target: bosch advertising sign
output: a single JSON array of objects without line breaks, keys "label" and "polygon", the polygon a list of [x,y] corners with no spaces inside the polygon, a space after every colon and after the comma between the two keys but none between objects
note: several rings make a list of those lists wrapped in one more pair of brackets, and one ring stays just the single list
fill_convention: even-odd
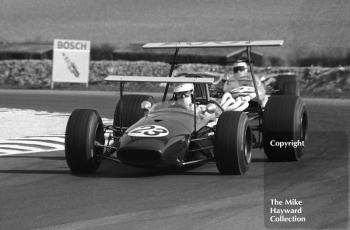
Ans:
[{"label": "bosch advertising sign", "polygon": [[85,83],[88,85],[89,68],[90,54],[90,41],[78,40],[71,40],[55,39],[54,42],[53,67],[52,74],[52,88],[54,82],[64,82],[81,83]]}]

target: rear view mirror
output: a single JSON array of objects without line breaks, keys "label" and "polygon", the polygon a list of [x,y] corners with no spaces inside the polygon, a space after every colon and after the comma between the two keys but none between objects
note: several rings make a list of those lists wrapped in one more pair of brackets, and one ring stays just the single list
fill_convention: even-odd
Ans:
[{"label": "rear view mirror", "polygon": [[151,109],[152,105],[152,103],[148,101],[144,101],[141,103],[141,107],[143,110],[147,110],[147,111]]},{"label": "rear view mirror", "polygon": [[215,112],[216,110],[216,105],[212,103],[209,103],[206,107],[206,111],[211,114]]}]

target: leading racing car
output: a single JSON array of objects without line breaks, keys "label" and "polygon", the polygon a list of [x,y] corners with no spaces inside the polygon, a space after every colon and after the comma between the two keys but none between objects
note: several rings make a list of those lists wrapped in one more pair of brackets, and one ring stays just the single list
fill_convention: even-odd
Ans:
[{"label": "leading racing car", "polygon": [[[120,82],[120,99],[115,108],[113,125],[104,125],[97,111],[88,109],[77,109],[73,111],[67,123],[65,139],[65,153],[67,164],[73,173],[92,173],[97,170],[102,160],[108,159],[120,163],[140,167],[181,167],[211,161],[215,161],[220,174],[229,174],[240,175],[246,173],[251,163],[253,148],[263,148],[268,158],[272,161],[296,161],[300,159],[303,153],[303,146],[294,146],[290,145],[283,149],[271,143],[278,143],[294,141],[305,142],[307,127],[307,112],[303,100],[295,93],[295,80],[289,76],[274,76],[277,80],[279,88],[275,88],[271,95],[267,95],[267,102],[263,103],[259,95],[257,84],[250,58],[251,48],[257,46],[281,46],[283,41],[250,41],[163,43],[147,43],[143,48],[168,48],[175,49],[174,58],[168,77],[122,76],[109,76],[104,80]],[[248,106],[242,110],[224,110],[218,100],[210,96],[209,88],[214,82],[214,78],[207,74],[195,73],[185,75],[178,77],[173,77],[177,54],[180,48],[209,48],[212,47],[246,47],[251,71],[253,87],[256,97],[248,102]],[[156,103],[152,95],[123,95],[124,86],[125,82],[151,82],[166,83],[162,100]],[[177,83],[190,83],[194,84],[193,101],[194,108],[190,109],[177,104],[174,98],[168,98],[169,85]],[[198,113],[199,106],[204,107],[204,111],[208,116],[203,116]]]}]

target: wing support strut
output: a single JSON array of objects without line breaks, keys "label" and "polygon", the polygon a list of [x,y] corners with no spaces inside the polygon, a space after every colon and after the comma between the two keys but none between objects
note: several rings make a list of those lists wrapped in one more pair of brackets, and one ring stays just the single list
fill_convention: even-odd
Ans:
[{"label": "wing support strut", "polygon": [[[258,111],[259,115],[260,115],[258,120],[259,124],[258,127],[261,127],[261,119],[263,116],[262,101],[261,103],[260,97],[256,80],[254,73],[254,71],[251,58],[251,51],[252,47],[247,46],[246,48],[247,48],[248,63],[249,63],[251,75],[253,82],[256,95],[258,102]],[[261,132],[258,132],[259,138],[258,140],[260,140],[260,138]]]},{"label": "wing support strut", "polygon": [[[175,51],[171,64],[171,66],[168,77],[171,77],[174,70],[175,69],[176,61],[177,55],[178,57],[179,48],[176,48]],[[169,83],[167,83],[166,86],[163,96],[162,101],[164,102],[166,99],[167,94],[169,87]]]},{"label": "wing support strut", "polygon": [[261,110],[261,105],[260,96],[258,92],[258,90],[257,83],[255,78],[254,71],[251,58],[251,47],[247,46],[246,49],[247,47],[246,52],[247,50],[248,61],[250,69],[252,80],[253,82],[256,95],[256,97],[257,97],[260,110]]},{"label": "wing support strut", "polygon": [[120,112],[119,116],[120,126],[120,130],[124,130],[122,129],[123,127],[123,121],[122,123],[123,119],[122,121],[123,118],[122,114],[123,110],[123,94],[124,82],[121,81],[120,84],[120,101],[119,99],[120,107]]}]

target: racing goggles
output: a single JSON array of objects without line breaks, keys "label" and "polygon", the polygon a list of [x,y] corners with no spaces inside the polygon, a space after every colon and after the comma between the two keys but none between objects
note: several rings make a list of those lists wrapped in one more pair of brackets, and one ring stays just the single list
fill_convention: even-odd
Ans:
[{"label": "racing goggles", "polygon": [[191,91],[185,91],[183,92],[176,92],[175,95],[177,98],[181,98],[185,97],[186,98],[191,96]]},{"label": "racing goggles", "polygon": [[247,68],[243,66],[238,66],[233,68],[233,72],[236,73],[240,71],[241,72],[245,70]]}]

